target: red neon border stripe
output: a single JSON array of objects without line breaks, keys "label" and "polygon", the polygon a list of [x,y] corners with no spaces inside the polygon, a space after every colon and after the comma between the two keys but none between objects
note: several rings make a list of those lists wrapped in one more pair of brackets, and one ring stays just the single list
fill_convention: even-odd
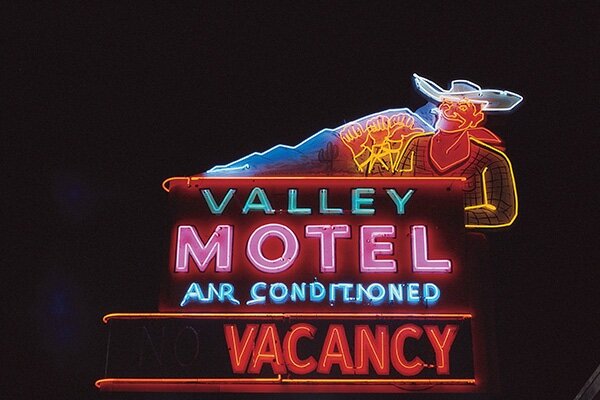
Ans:
[{"label": "red neon border stripe", "polygon": [[168,178],[163,181],[161,186],[166,192],[170,192],[170,182],[185,180],[190,187],[192,181],[207,180],[266,180],[305,180],[309,179],[320,180],[356,180],[360,179],[377,180],[452,180],[466,182],[466,177],[373,177],[339,176],[273,176],[243,177],[217,177],[195,176],[177,176]]},{"label": "red neon border stripe", "polygon": [[320,313],[315,313],[111,313],[104,316],[102,320],[105,323],[113,319],[144,319],[148,318],[163,319],[196,319],[245,318],[249,319],[253,318],[257,318],[261,319],[266,318],[278,319],[291,318],[309,318],[356,319],[367,318],[371,319],[404,318],[427,319],[471,319],[473,314],[467,313],[436,313],[432,314],[416,313]]},{"label": "red neon border stripe", "polygon": [[475,379],[391,379],[387,378],[377,379],[361,379],[351,378],[345,379],[339,378],[282,378],[280,376],[276,378],[108,378],[100,379],[95,382],[95,386],[101,389],[105,386],[116,384],[132,385],[173,384],[201,385],[212,384],[262,384],[266,383],[273,384],[356,384],[362,385],[369,384],[391,384],[448,385],[473,385],[476,383]]}]

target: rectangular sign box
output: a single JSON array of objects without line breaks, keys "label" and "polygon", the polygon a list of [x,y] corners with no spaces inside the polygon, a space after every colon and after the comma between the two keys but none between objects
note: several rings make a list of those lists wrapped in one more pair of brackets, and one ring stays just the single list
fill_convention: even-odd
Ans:
[{"label": "rectangular sign box", "polygon": [[361,385],[386,385],[397,392],[402,385],[430,384],[441,385],[473,385],[475,381],[472,346],[470,314],[438,315],[412,315],[390,314],[371,315],[315,314],[295,314],[233,315],[226,319],[216,315],[197,318],[190,316],[109,315],[110,337],[106,368],[106,378],[96,383],[105,390],[161,390],[170,384],[187,385],[189,390],[213,390],[217,384],[224,390],[265,391],[305,391],[307,384],[317,384],[325,390],[354,391]]},{"label": "rectangular sign box", "polygon": [[169,195],[172,225],[169,264],[163,276],[159,314],[112,314],[105,317],[110,329],[105,376],[95,384],[105,391],[290,392],[364,392],[397,393],[415,390],[443,393],[485,391],[488,362],[483,335],[484,328],[476,288],[479,247],[471,243],[476,236],[466,234],[464,224],[464,178],[403,178],[285,177],[222,178],[194,177],[170,180]]},{"label": "rectangular sign box", "polygon": [[172,213],[171,248],[168,271],[163,282],[160,312],[346,312],[462,312],[469,303],[465,265],[465,236],[463,202],[464,178],[358,178],[330,177],[209,178],[200,177],[172,181],[169,195]]}]

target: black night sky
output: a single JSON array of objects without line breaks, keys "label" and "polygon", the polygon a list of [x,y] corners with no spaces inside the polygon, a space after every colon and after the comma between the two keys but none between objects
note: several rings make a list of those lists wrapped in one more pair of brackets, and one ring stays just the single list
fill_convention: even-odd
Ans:
[{"label": "black night sky", "polygon": [[[107,330],[100,318],[110,312],[156,311],[160,273],[167,265],[169,235],[167,196],[159,184],[169,176],[195,174],[280,143],[296,144],[313,133],[380,110],[405,106],[415,110],[426,102],[411,86],[414,71],[446,86],[452,79],[468,79],[487,87],[507,89],[525,96],[515,113],[488,117],[487,126],[505,140],[515,171],[520,198],[520,217],[510,230],[489,234],[494,278],[488,293],[494,296],[501,390],[498,399],[572,399],[600,362],[599,260],[597,151],[598,11],[591,3],[545,2],[525,8],[518,2],[494,2],[483,7],[477,2],[203,2],[139,2],[3,4],[2,18],[2,168],[5,173],[3,215],[6,247],[2,252],[3,288],[2,399],[52,398],[158,398],[153,395],[110,395],[99,393],[92,384],[103,374]],[[199,394],[189,398],[220,398]],[[349,394],[327,398],[353,398]]]}]

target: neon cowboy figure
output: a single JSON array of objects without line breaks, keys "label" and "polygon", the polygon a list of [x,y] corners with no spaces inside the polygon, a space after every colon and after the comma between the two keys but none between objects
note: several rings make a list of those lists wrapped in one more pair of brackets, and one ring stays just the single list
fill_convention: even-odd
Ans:
[{"label": "neon cowboy figure", "polygon": [[467,228],[490,228],[508,226],[514,222],[518,212],[518,201],[513,171],[510,161],[503,151],[502,142],[495,134],[482,126],[486,112],[499,112],[511,110],[522,101],[522,97],[512,92],[490,89],[483,89],[470,81],[460,80],[453,81],[449,90],[445,90],[433,82],[414,74],[416,88],[438,107],[431,110],[438,115],[434,132],[416,134],[410,138],[401,157],[398,170],[400,176],[461,176],[467,178],[467,185],[465,189],[465,223]]},{"label": "neon cowboy figure", "polygon": [[[414,74],[416,88],[435,105],[432,110],[438,116],[434,127],[420,115],[406,108],[391,109],[366,116],[333,129],[323,129],[295,146],[277,145],[263,152],[255,152],[228,164],[216,166],[205,172],[206,176],[295,176],[308,173],[329,176],[417,176],[463,177],[467,179],[465,193],[465,227],[470,228],[497,228],[512,225],[518,213],[518,200],[511,163],[506,155],[500,138],[484,127],[485,113],[510,111],[522,101],[522,96],[505,90],[485,89],[467,80],[454,80],[448,91],[427,79]],[[424,107],[429,110],[430,104]]]}]

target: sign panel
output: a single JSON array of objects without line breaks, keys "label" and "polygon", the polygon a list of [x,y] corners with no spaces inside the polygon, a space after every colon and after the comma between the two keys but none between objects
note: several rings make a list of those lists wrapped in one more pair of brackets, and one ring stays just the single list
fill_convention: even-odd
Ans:
[{"label": "sign panel", "polygon": [[361,179],[303,177],[286,179],[258,178],[213,179],[206,178],[176,183],[171,187],[174,215],[169,274],[159,310],[169,312],[412,312],[427,310],[453,312],[467,303],[464,271],[463,178],[440,178],[418,179],[399,178]]},{"label": "sign panel", "polygon": [[112,377],[138,379],[137,384],[147,383],[144,379],[157,378],[174,380],[188,378],[199,384],[235,383],[258,384],[267,381],[274,384],[287,385],[312,383],[327,384],[386,383],[407,384],[430,383],[453,385],[474,383],[474,377],[470,314],[445,315],[357,314],[299,314],[261,315],[234,314],[225,321],[217,317],[154,319],[122,319],[117,316],[111,317],[110,355],[107,364],[107,374]]},{"label": "sign panel", "polygon": [[110,329],[105,376],[95,383],[101,390],[273,392],[405,392],[413,391],[469,393],[491,391],[493,357],[489,340],[490,310],[485,308],[486,274],[485,236],[477,231],[509,227],[518,216],[518,198],[513,170],[501,138],[483,126],[486,113],[511,111],[523,98],[507,90],[485,89],[467,80],[453,80],[447,90],[415,73],[415,87],[430,101],[415,112],[403,107],[371,114],[333,129],[323,129],[295,146],[279,145],[212,168],[196,176],[168,178],[162,185],[169,194],[172,226],[169,262],[164,269],[158,313],[107,315],[104,319]]}]

